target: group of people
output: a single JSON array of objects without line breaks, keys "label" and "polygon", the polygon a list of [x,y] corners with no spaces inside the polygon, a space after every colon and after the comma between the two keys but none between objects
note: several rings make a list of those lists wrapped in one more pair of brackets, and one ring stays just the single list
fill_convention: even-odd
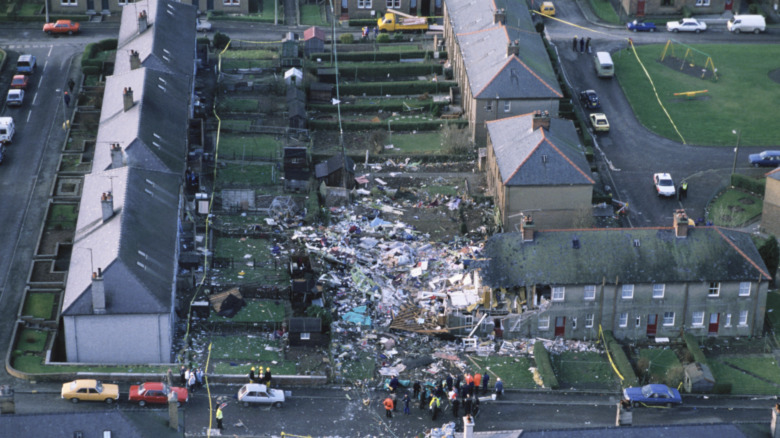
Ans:
[{"label": "group of people", "polygon": [[263,367],[259,367],[257,374],[255,374],[255,367],[251,367],[249,374],[249,379],[250,383],[256,383],[265,384],[267,387],[271,387],[272,376],[271,372],[270,367],[266,367],[264,374],[260,375],[263,371]]},{"label": "group of people", "polygon": [[379,31],[377,27],[373,27],[373,30],[370,30],[368,26],[364,26],[361,30],[362,30],[361,35],[362,39],[367,39],[372,32],[373,34],[373,38],[376,39],[378,35]]},{"label": "group of people", "polygon": [[[575,52],[578,51],[578,44],[579,46],[579,52],[584,53],[586,52],[591,53],[591,37],[584,38],[584,37],[578,40],[578,36],[573,36],[573,49]],[[579,45],[578,43],[579,40]]]},{"label": "group of people", "polygon": [[196,388],[200,388],[203,386],[205,373],[204,373],[203,369],[195,367],[191,369],[181,365],[180,372],[180,382],[182,386],[186,386],[190,393],[194,393]]},{"label": "group of people", "polygon": [[[477,372],[473,375],[469,373],[455,377],[450,374],[440,381],[424,384],[419,381],[415,381],[412,387],[413,392],[411,398],[408,392],[404,392],[402,399],[404,406],[404,414],[410,415],[410,404],[413,399],[418,401],[420,410],[429,409],[433,421],[435,421],[442,409],[443,399],[447,400],[452,410],[454,418],[458,419],[463,415],[477,416],[479,412],[479,400],[478,393],[485,394],[489,392],[490,380],[490,375]],[[396,404],[399,390],[401,386],[397,376],[393,376],[387,386],[391,394],[382,402],[386,412],[386,418],[392,418],[392,412],[396,410]],[[503,381],[497,377],[494,389],[497,399],[503,394]]]}]

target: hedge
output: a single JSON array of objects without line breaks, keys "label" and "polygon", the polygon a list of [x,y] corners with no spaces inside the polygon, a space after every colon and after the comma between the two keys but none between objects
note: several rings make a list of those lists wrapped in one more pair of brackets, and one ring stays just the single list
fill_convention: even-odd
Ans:
[{"label": "hedge", "polygon": [[603,332],[604,339],[606,343],[605,347],[611,356],[613,361],[619,372],[623,376],[624,380],[621,383],[623,387],[638,386],[638,379],[628,358],[620,345],[614,337],[613,333],[607,330]]},{"label": "hedge", "polygon": [[[357,52],[338,52],[338,60],[342,62],[378,62],[399,61],[407,59],[426,59],[426,57],[433,58],[433,51],[407,51],[399,53],[392,52],[355,51]],[[309,59],[314,60],[320,59],[323,62],[331,63],[331,52],[319,52],[310,54]],[[439,60],[446,60],[448,55],[446,51],[439,51]]]},{"label": "hedge", "polygon": [[398,95],[411,95],[427,93],[440,93],[449,92],[449,89],[458,85],[453,81],[440,81],[436,82],[428,81],[400,81],[398,82],[378,82],[360,83],[344,84],[340,85],[340,95],[362,95],[375,96]]},{"label": "hedge", "polygon": [[703,364],[707,364],[707,359],[703,352],[700,348],[698,342],[694,336],[689,333],[684,333],[684,340],[689,351],[692,355],[695,361]]},{"label": "hedge", "polygon": [[[467,126],[468,122],[464,120],[450,121],[452,120],[429,120],[412,119],[408,120],[393,120],[392,126],[393,131],[410,131],[414,130],[421,131],[434,131],[439,129],[445,124],[454,124],[460,128]],[[382,122],[358,121],[342,121],[342,126],[345,131],[362,131],[378,129],[386,129],[388,123]],[[337,120],[310,120],[308,123],[309,129],[316,130],[339,130],[339,124]]]},{"label": "hedge", "polygon": [[[380,109],[384,111],[403,111],[407,109],[401,102],[387,103],[383,103],[382,99],[376,103],[346,104],[342,103],[341,107],[341,111],[358,112],[376,111]],[[448,105],[450,102],[434,102],[430,100],[415,102],[409,106],[421,107],[428,113],[439,114],[442,107]],[[338,112],[338,106],[329,104],[309,104],[308,107],[311,110],[315,110],[321,112]]]},{"label": "hedge", "polygon": [[100,68],[104,65],[102,60],[93,59],[99,51],[117,50],[118,40],[116,39],[105,39],[97,42],[88,44],[84,50],[84,56],[82,56],[81,65],[82,69],[89,66]]},{"label": "hedge", "polygon": [[537,369],[541,377],[544,384],[551,389],[559,389],[559,384],[555,375],[549,355],[542,341],[536,341],[534,345],[533,352],[534,357],[537,367]]},{"label": "hedge", "polygon": [[742,188],[750,192],[763,196],[765,192],[765,179],[759,180],[752,178],[746,177],[742,175],[736,174],[731,174],[731,186]]},{"label": "hedge", "polygon": [[348,19],[348,26],[353,27],[360,27],[369,26],[373,27],[377,26],[378,22],[378,18],[371,18],[367,19]]},{"label": "hedge", "polygon": [[[356,76],[361,78],[368,77],[385,77],[389,74],[392,76],[418,76],[432,74],[442,75],[443,71],[443,65],[436,63],[404,63],[382,64],[372,64],[365,63],[343,66],[339,66],[338,71],[342,79],[351,80]],[[314,74],[319,66],[310,64],[308,70]]]}]

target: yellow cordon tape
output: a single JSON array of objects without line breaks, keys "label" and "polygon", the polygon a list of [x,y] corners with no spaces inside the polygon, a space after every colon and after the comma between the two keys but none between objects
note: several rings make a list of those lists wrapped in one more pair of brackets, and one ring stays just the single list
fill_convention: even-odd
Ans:
[{"label": "yellow cordon tape", "polygon": [[599,325],[599,336],[601,340],[604,345],[606,354],[613,369],[616,374],[617,374],[621,381],[625,380],[624,378],[617,368],[611,356],[607,347],[606,342],[603,335],[602,327],[603,326]]}]

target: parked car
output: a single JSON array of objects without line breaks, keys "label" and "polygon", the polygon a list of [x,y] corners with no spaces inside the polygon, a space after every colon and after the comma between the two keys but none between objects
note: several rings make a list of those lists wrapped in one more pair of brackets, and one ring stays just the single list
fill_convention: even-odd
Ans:
[{"label": "parked car", "polygon": [[17,74],[33,74],[36,69],[36,56],[29,54],[24,54],[19,56],[17,60]]},{"label": "parked car", "polygon": [[80,379],[62,384],[61,398],[69,400],[73,403],[77,403],[80,401],[100,401],[111,404],[119,399],[119,392],[118,385],[112,384],[103,384],[100,381],[92,379]]},{"label": "parked car", "polygon": [[635,408],[642,405],[651,406],[665,406],[670,407],[682,404],[682,399],[680,394],[677,389],[671,388],[663,384],[650,384],[640,387],[630,387],[623,390],[623,395],[625,399],[630,401]]},{"label": "parked car", "polygon": [[707,29],[707,23],[701,22],[694,18],[684,18],[678,21],[671,21],[666,24],[667,31],[674,32],[685,31],[698,33]]},{"label": "parked car", "polygon": [[589,117],[590,122],[594,130],[598,132],[608,132],[610,128],[608,120],[604,113],[592,113]]},{"label": "parked car", "polygon": [[556,10],[553,2],[549,1],[543,1],[539,9],[539,10],[542,15],[549,16],[555,16]]},{"label": "parked car", "polygon": [[727,23],[727,29],[731,32],[737,33],[746,32],[751,32],[758,34],[766,30],[766,23],[765,18],[761,15],[734,15]]},{"label": "parked car", "polygon": [[211,31],[212,28],[212,24],[210,22],[201,20],[200,18],[196,18],[196,31],[201,32],[207,32]]},{"label": "parked car", "polygon": [[275,407],[281,407],[285,400],[285,396],[283,391],[278,389],[271,389],[262,384],[244,384],[239,390],[237,394],[237,400],[247,406],[254,403],[263,404],[271,404]]},{"label": "parked car", "polygon": [[74,22],[70,20],[59,20],[54,23],[46,23],[43,27],[43,31],[49,35],[56,34],[63,34],[72,35],[80,31],[80,25],[78,22]]},{"label": "parked car", "polygon": [[20,89],[11,89],[8,93],[6,101],[6,105],[10,107],[13,106],[21,106],[23,102],[24,98],[24,90]]},{"label": "parked car", "polygon": [[658,196],[663,196],[672,197],[676,195],[676,191],[675,185],[672,178],[669,173],[655,173],[653,177],[653,183]]},{"label": "parked car", "polygon": [[131,385],[128,400],[134,402],[143,407],[147,404],[168,404],[168,397],[171,392],[176,393],[178,402],[177,403],[178,406],[188,401],[188,389],[179,387],[169,387],[165,383],[159,382],[147,382],[140,385]]},{"label": "parked car", "polygon": [[29,77],[25,75],[14,75],[11,82],[10,87],[10,88],[15,89],[26,89],[27,86],[29,82]]},{"label": "parked car", "polygon": [[769,150],[756,154],[749,154],[749,160],[750,164],[755,167],[777,167],[780,163],[780,151],[776,150]]},{"label": "parked car", "polygon": [[655,32],[657,28],[655,24],[656,23],[643,21],[635,20],[626,24],[627,30],[635,32],[642,31]]},{"label": "parked car", "polygon": [[591,89],[581,91],[579,96],[581,104],[587,109],[597,109],[601,108],[599,99],[595,91]]}]

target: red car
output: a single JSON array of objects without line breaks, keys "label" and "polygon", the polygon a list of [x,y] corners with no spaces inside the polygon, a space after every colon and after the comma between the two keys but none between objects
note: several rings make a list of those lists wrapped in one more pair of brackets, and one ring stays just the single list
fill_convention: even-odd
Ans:
[{"label": "red car", "polygon": [[188,401],[188,391],[186,388],[174,387],[168,387],[165,383],[157,382],[147,382],[140,385],[131,385],[129,393],[129,402],[137,402],[140,406],[144,406],[148,403],[153,404],[168,404],[168,394],[172,391],[176,393],[178,398],[177,406]]},{"label": "red car", "polygon": [[10,87],[14,89],[26,89],[28,84],[29,80],[28,76],[24,75],[14,75],[11,82]]},{"label": "red car", "polygon": [[53,34],[65,34],[72,35],[79,32],[80,28],[80,24],[76,22],[69,20],[59,20],[54,23],[48,23],[44,24],[43,29],[44,32],[50,35]]}]

